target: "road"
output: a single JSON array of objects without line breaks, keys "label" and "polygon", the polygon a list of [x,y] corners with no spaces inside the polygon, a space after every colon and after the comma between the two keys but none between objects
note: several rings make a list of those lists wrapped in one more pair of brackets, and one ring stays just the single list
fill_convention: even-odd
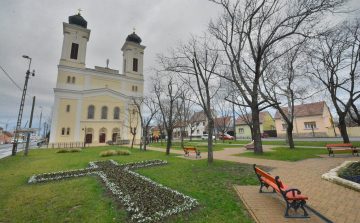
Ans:
[{"label": "road", "polygon": [[[13,146],[13,144],[4,144],[0,145],[0,159],[11,155]],[[30,142],[29,145],[29,149],[33,149],[38,148],[36,142]],[[18,147],[17,152],[19,152],[23,150],[23,145],[25,146],[26,143],[21,143],[23,144],[19,144]],[[20,155],[19,153],[18,155]]]}]

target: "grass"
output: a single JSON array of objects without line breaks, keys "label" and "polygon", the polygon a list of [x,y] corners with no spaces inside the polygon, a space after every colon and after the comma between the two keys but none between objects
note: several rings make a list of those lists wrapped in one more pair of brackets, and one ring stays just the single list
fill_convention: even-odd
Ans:
[{"label": "grass", "polygon": [[[306,159],[311,158],[318,158],[320,157],[316,155],[328,155],[328,151],[327,149],[305,148],[299,148],[291,149],[287,147],[276,147],[278,148],[273,148],[271,149],[275,151],[268,152],[264,152],[264,155],[261,156],[255,155],[254,156],[254,152],[249,152],[237,154],[233,155],[235,156],[252,158],[265,159],[275,160],[288,161],[297,161]],[[337,153],[345,153],[352,154],[349,151],[337,151]]]},{"label": "grass", "polygon": [[[344,142],[340,141],[294,141],[295,146],[300,146],[319,147],[325,147],[325,144],[341,144]],[[225,140],[225,143],[228,144],[247,144],[251,142],[251,140],[241,140],[235,141]],[[265,145],[285,145],[285,141],[262,141],[262,144]],[[208,141],[206,140],[192,140],[193,143],[190,143],[189,141],[190,146],[192,144],[195,142],[199,143],[200,142],[204,143]],[[360,147],[360,141],[353,141],[355,142],[350,142],[356,147]],[[222,143],[222,140],[217,140],[217,143]]]},{"label": "grass", "polygon": [[[201,141],[203,142],[195,143],[187,143],[183,145],[186,147],[195,147],[202,152],[208,152],[207,141]],[[224,148],[235,148],[244,147],[241,145],[229,145],[217,144],[216,146],[214,142],[213,151],[219,151],[224,150]],[[150,147],[161,148],[166,148],[166,142],[165,144],[164,142],[162,147],[160,142],[158,143],[150,143]],[[179,150],[183,150],[180,145],[176,144],[171,147],[170,151],[170,153],[172,149]]]},{"label": "grass", "polygon": [[76,152],[80,152],[83,150],[80,148],[70,148],[68,149],[61,149],[56,151],[56,153],[68,153],[68,152],[72,153]]},{"label": "grass", "polygon": [[27,185],[26,183],[30,176],[37,174],[70,170],[85,168],[90,161],[102,161],[112,159],[120,163],[136,162],[145,160],[158,159],[169,161],[168,165],[137,170],[139,174],[146,176],[157,182],[197,199],[200,205],[197,209],[169,218],[166,222],[251,222],[246,213],[240,199],[233,188],[233,185],[257,185],[258,181],[250,165],[215,160],[211,165],[204,160],[193,161],[174,157],[178,154],[167,156],[162,152],[151,151],[141,152],[137,149],[129,149],[133,155],[126,156],[99,157],[99,152],[111,149],[115,149],[118,147],[91,147],[85,149],[80,153],[65,153],[60,155],[55,153],[56,149],[41,149],[29,150],[29,157],[13,156],[0,159],[0,222],[121,222],[128,222],[128,217],[124,209],[120,207],[108,196],[99,179],[94,176]]}]

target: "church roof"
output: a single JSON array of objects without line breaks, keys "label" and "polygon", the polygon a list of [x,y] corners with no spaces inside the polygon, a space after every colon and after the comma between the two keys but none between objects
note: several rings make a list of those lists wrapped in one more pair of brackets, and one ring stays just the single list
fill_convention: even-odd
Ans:
[{"label": "church roof", "polygon": [[142,41],[140,37],[134,33],[133,33],[129,35],[128,35],[126,39],[126,41],[134,42],[140,44]]},{"label": "church roof", "polygon": [[87,22],[81,15],[77,14],[76,15],[70,16],[69,17],[69,24],[77,25],[83,27],[83,28],[87,28]]}]

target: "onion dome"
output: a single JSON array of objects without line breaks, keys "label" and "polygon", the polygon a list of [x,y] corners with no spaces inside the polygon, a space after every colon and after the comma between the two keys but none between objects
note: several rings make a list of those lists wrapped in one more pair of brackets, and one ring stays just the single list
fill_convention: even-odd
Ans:
[{"label": "onion dome", "polygon": [[78,14],[71,16],[69,16],[69,24],[77,25],[83,27],[83,28],[87,28],[87,22],[80,14],[79,12]]},{"label": "onion dome", "polygon": [[135,30],[133,33],[127,36],[126,41],[134,42],[140,44],[142,42],[141,38],[137,35],[135,34]]}]

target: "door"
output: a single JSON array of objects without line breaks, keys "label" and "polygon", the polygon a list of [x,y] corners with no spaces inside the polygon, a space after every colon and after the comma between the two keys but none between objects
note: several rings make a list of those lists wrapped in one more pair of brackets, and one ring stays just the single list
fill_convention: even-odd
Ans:
[{"label": "door", "polygon": [[86,143],[92,143],[92,134],[87,134],[86,137]]},{"label": "door", "polygon": [[115,142],[116,142],[116,139],[117,133],[113,133],[112,137],[112,141]]},{"label": "door", "polygon": [[101,133],[99,139],[99,143],[105,143],[105,138],[106,134],[105,133]]}]

